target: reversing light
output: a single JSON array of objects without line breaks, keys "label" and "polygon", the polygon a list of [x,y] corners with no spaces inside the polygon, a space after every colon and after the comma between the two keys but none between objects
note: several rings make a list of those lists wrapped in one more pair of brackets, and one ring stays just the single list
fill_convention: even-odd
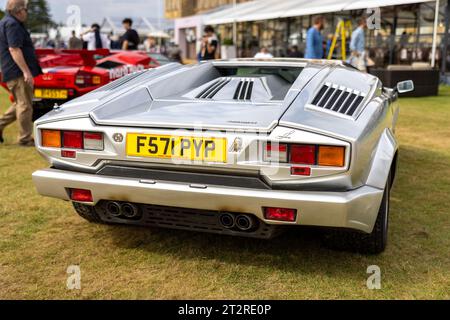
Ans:
[{"label": "reversing light", "polygon": [[331,146],[321,146],[319,147],[318,158],[318,165],[321,166],[344,167],[345,163],[345,147]]},{"label": "reversing light", "polygon": [[70,197],[72,201],[81,202],[93,202],[93,198],[92,194],[90,190],[80,189],[70,189]]},{"label": "reversing light", "polygon": [[289,222],[295,222],[297,217],[297,211],[296,209],[276,208],[266,207],[268,208],[264,208],[264,215],[266,220],[282,221]]},{"label": "reversing light", "polygon": [[264,161],[266,162],[283,163],[287,163],[288,159],[288,148],[287,144],[268,143],[265,145],[264,156]]},{"label": "reversing light", "polygon": [[43,147],[56,148],[60,148],[61,146],[61,131],[57,130],[42,130],[41,133],[41,137],[42,145]]},{"label": "reversing light", "polygon": [[104,149],[103,134],[101,133],[88,132],[84,132],[83,139],[84,149],[87,150],[100,150],[100,151]]}]

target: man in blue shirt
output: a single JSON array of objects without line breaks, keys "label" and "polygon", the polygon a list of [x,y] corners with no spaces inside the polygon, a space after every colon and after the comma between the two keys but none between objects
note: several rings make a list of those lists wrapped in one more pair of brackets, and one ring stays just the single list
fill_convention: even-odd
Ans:
[{"label": "man in blue shirt", "polygon": [[14,103],[0,119],[0,143],[3,143],[3,131],[6,126],[17,120],[19,125],[19,144],[22,146],[34,146],[34,141],[32,137],[33,94],[34,78],[42,73],[30,35],[24,24],[28,17],[27,1],[23,0],[8,0],[6,7],[6,15],[0,22],[0,55],[2,75],[2,82],[6,83],[8,88],[14,97]]},{"label": "man in blue shirt", "polygon": [[324,18],[321,16],[314,18],[314,25],[308,30],[306,40],[306,47],[305,58],[310,59],[320,59],[324,58],[323,42],[323,38],[321,32],[324,28]]},{"label": "man in blue shirt", "polygon": [[349,63],[358,69],[362,71],[366,71],[366,67],[367,63],[366,64],[365,43],[365,30],[367,27],[367,23],[366,18],[360,18],[358,21],[358,28],[353,31],[350,44],[351,56]]}]

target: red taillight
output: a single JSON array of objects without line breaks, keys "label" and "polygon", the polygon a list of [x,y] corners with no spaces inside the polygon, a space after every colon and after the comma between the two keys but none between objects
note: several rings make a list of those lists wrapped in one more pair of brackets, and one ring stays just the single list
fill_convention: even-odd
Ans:
[{"label": "red taillight", "polygon": [[75,84],[80,87],[98,86],[102,84],[102,80],[100,76],[83,71],[81,71],[77,73],[75,80]]},{"label": "red taillight", "polygon": [[[337,167],[345,167],[345,156],[346,148],[342,146],[329,146],[317,145],[295,144],[289,144],[268,142],[264,146],[263,162],[284,163],[288,163],[294,165],[320,166]],[[304,176],[309,174],[300,174]],[[299,173],[291,173],[295,175]]]},{"label": "red taillight", "polygon": [[63,134],[63,148],[76,149],[83,149],[83,134],[82,132],[74,131],[64,131]]},{"label": "red taillight", "polygon": [[288,148],[287,144],[266,143],[264,153],[264,161],[267,162],[286,163],[288,159]]},{"label": "red taillight", "polygon": [[[104,137],[103,133],[95,132],[70,131],[48,130],[41,130],[41,138],[43,147],[59,148],[67,149],[86,150],[91,150],[100,151],[104,150]],[[76,154],[75,152],[63,150],[62,157],[69,158],[75,158]]]},{"label": "red taillight", "polygon": [[290,163],[296,164],[315,165],[316,163],[316,146],[312,145],[291,145],[290,148]]},{"label": "red taillight", "polygon": [[71,189],[70,192],[70,196],[71,200],[78,202],[93,202],[93,199],[92,194],[90,190],[78,189]]},{"label": "red taillight", "polygon": [[297,211],[296,209],[276,208],[264,208],[264,215],[266,220],[284,221],[287,222],[295,222],[297,217]]}]

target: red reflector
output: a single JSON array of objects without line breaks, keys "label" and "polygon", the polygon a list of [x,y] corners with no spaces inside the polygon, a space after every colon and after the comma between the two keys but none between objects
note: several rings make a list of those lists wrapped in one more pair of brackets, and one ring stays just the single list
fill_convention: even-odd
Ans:
[{"label": "red reflector", "polygon": [[76,152],[74,151],[62,150],[61,152],[61,156],[64,158],[76,158]]},{"label": "red reflector", "polygon": [[275,208],[264,208],[265,219],[270,220],[281,221],[294,222],[296,221],[297,211],[296,209]]},{"label": "red reflector", "polygon": [[70,131],[64,131],[63,134],[63,146],[64,148],[77,149],[83,149],[83,136],[82,132]]},{"label": "red reflector", "polygon": [[290,150],[290,163],[301,164],[315,165],[316,163],[316,146],[306,145],[291,145]]},{"label": "red reflector", "polygon": [[291,175],[308,176],[312,175],[311,174],[311,168],[307,167],[292,167],[291,170]]},{"label": "red reflector", "polygon": [[70,192],[71,200],[79,202],[93,202],[93,199],[91,191],[82,189],[71,189]]}]

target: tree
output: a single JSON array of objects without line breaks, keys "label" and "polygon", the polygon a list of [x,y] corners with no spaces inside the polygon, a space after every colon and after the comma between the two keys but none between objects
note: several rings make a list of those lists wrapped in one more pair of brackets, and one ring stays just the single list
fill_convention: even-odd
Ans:
[{"label": "tree", "polygon": [[2,19],[3,18],[5,14],[4,11],[0,10],[0,19]]},{"label": "tree", "polygon": [[50,12],[49,6],[46,0],[30,0],[28,3],[28,16],[27,27],[31,32],[42,33],[47,31],[51,27],[55,25],[52,19]]}]

